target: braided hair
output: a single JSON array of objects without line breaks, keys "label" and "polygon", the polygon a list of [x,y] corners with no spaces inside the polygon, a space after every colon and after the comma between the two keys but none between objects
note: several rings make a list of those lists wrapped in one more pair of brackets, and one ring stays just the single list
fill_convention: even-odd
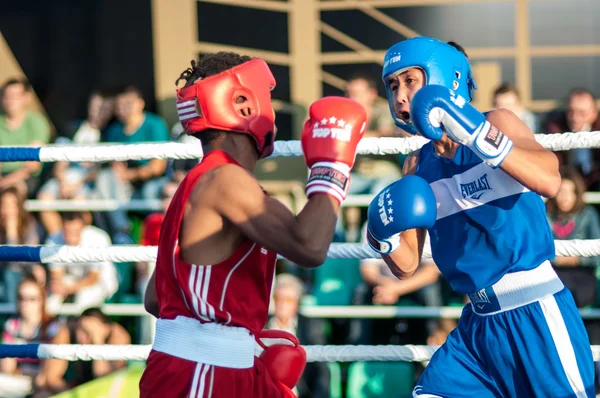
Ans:
[{"label": "braided hair", "polygon": [[217,74],[251,60],[252,58],[248,56],[244,56],[233,52],[220,52],[212,54],[207,54],[201,57],[196,63],[195,59],[191,61],[191,67],[184,70],[176,81],[176,86],[180,80],[185,80],[186,84],[190,84],[200,79],[208,77]]},{"label": "braided hair", "polygon": [[[251,60],[251,57],[242,55],[232,52],[222,52],[213,53],[201,56],[198,61],[192,60],[191,66],[182,72],[175,83],[176,87],[182,79],[187,85],[192,84],[198,80],[217,74]],[[225,132],[218,130],[207,130],[200,133],[191,134],[200,140],[203,147],[209,144],[213,141],[223,136]]]}]

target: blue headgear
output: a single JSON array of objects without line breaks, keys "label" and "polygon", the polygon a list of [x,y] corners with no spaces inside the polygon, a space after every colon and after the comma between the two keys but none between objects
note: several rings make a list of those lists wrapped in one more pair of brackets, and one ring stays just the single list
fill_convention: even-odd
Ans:
[{"label": "blue headgear", "polygon": [[389,88],[390,79],[410,68],[418,67],[424,71],[426,78],[426,84],[435,84],[444,86],[452,90],[470,102],[472,98],[472,92],[476,87],[468,59],[464,54],[452,46],[436,39],[425,37],[415,37],[398,43],[389,48],[385,55],[382,77],[385,85],[390,109],[393,118],[397,126],[409,133],[416,134],[417,132],[412,123],[408,123],[399,118],[395,114],[393,106],[395,100],[394,94]]}]

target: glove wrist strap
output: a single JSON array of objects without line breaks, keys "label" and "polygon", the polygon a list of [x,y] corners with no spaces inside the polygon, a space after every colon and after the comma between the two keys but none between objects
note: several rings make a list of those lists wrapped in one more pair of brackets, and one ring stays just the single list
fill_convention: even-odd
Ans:
[{"label": "glove wrist strap", "polygon": [[350,184],[350,167],[343,163],[331,162],[316,162],[311,168],[305,191],[308,198],[317,193],[325,193],[337,199],[341,203],[345,200]]},{"label": "glove wrist strap", "polygon": [[475,137],[472,146],[478,156],[483,159],[486,163],[495,168],[499,167],[503,161],[513,148],[513,142],[499,130],[487,121],[479,127],[477,131],[474,133]]},{"label": "glove wrist strap", "polygon": [[390,254],[399,248],[400,244],[400,233],[394,235],[386,239],[378,239],[374,237],[367,227],[367,242],[372,249],[381,254]]}]

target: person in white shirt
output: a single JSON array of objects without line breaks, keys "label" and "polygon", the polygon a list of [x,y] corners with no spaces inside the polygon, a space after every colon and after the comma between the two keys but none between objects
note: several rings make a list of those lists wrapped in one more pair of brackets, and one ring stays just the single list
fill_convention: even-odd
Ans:
[{"label": "person in white shirt", "polygon": [[[49,313],[56,314],[62,304],[69,296],[73,296],[74,303],[82,310],[87,308],[100,306],[116,292],[118,288],[116,269],[112,262],[98,262],[96,263],[87,263],[67,264],[53,263],[49,265],[50,277],[50,295],[47,301],[47,309]],[[104,231],[85,222],[88,216],[85,212],[62,212],[63,229],[60,233],[48,238],[46,245],[64,245],[86,247],[108,247],[112,244],[109,235]]]}]

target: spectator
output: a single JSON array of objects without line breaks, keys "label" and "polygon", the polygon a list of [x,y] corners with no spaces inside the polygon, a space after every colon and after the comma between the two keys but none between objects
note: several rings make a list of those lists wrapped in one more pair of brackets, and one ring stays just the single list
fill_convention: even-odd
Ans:
[{"label": "spectator", "polygon": [[[32,90],[29,82],[23,79],[10,79],[2,87],[2,108],[6,114],[0,116],[0,145],[9,146],[43,145],[48,143],[50,139],[50,130],[48,121],[40,114],[28,110],[32,100]],[[24,196],[33,195],[38,187],[42,163],[36,162],[3,162],[1,166],[0,189],[11,187],[17,187]]]},{"label": "spectator", "polygon": [[72,124],[73,135],[72,136],[72,143],[79,145],[93,145],[102,141],[107,126],[114,116],[115,104],[115,98],[110,92],[93,91],[89,98],[87,113],[87,119],[76,121]]},{"label": "spectator", "polygon": [[[134,197],[148,199],[156,198],[161,187],[167,180],[164,176],[167,161],[159,159],[124,162],[112,162],[110,168],[99,171],[96,183],[96,192],[99,199],[114,199],[122,201],[128,201]],[[106,133],[106,140],[111,143],[117,143],[121,144],[151,142],[162,142],[169,141],[169,132],[164,120],[159,116],[144,110],[145,104],[141,91],[133,86],[127,86],[116,98],[116,116],[118,121],[109,126]],[[133,243],[129,235],[131,226],[124,210],[105,213],[109,216],[108,225],[114,240],[116,244]]]},{"label": "spectator", "polygon": [[[56,162],[53,168],[53,178],[49,179],[40,189],[38,200],[77,199],[81,200],[90,198],[99,164],[95,163],[84,162],[80,163]],[[113,118],[114,108],[114,98],[108,94],[96,91],[89,97],[87,119],[73,122],[73,132],[68,134],[73,138],[73,144],[84,145],[93,145],[99,142],[109,121]],[[60,232],[62,227],[60,215],[55,211],[41,211],[40,218],[48,234],[53,235]],[[70,140],[64,139],[65,143]]]},{"label": "spectator", "polygon": [[275,286],[273,299],[275,307],[274,314],[270,319],[267,325],[267,329],[272,329],[283,330],[295,335],[298,333],[298,311],[301,298],[304,292],[303,282],[298,278],[290,274],[278,274],[275,279]]},{"label": "spectator", "polygon": [[[9,245],[38,245],[40,242],[37,223],[34,218],[24,208],[24,198],[15,186],[0,191],[0,244]],[[46,280],[46,276],[44,268],[39,264],[11,262],[1,264],[1,268],[4,292],[4,301],[12,303],[17,295],[17,287],[23,274],[30,273],[34,275],[39,283],[45,284]]]},{"label": "spectator", "polygon": [[535,133],[537,133],[537,120],[536,116],[521,104],[519,92],[512,84],[504,83],[494,91],[493,100],[493,107],[497,109],[503,108],[511,111],[518,117]]},{"label": "spectator", "polygon": [[[367,115],[367,128],[363,137],[382,137],[398,135],[394,122],[389,113],[388,102],[378,97],[377,86],[375,79],[367,75],[357,74],[350,79],[346,87],[346,96],[358,102],[365,108]],[[401,177],[401,170],[397,160],[394,156],[373,156],[359,155],[352,171],[352,183],[350,189],[350,194],[360,194],[378,192],[390,183]]]},{"label": "spectator", "polygon": [[[141,235],[141,245],[146,246],[158,246],[161,228],[164,217],[164,213],[168,207],[178,187],[179,184],[171,181],[163,186],[160,195],[162,202],[162,211],[156,212],[149,215],[145,218]],[[141,262],[137,263],[137,281],[136,285],[138,294],[143,298],[150,278],[154,270],[156,262]],[[153,340],[156,318],[149,316],[143,316],[140,320],[140,344],[152,344]]]},{"label": "spectator", "polygon": [[[112,345],[131,344],[131,338],[128,332],[120,325],[113,321],[98,308],[91,308],[85,310],[77,320],[73,320],[59,330],[52,342],[54,344],[87,344],[102,345],[107,344]],[[61,391],[74,387],[123,368],[127,365],[125,360],[111,361],[100,360],[86,361],[75,361],[71,362],[55,359],[51,359],[43,361],[42,370],[36,382],[43,383],[48,390]],[[68,383],[65,379],[68,367],[72,375]]]},{"label": "spectator", "polygon": [[[405,297],[425,306],[442,306],[442,300],[441,289],[438,283],[440,273],[435,264],[430,260],[423,260],[420,266],[412,277],[401,281],[395,277],[382,259],[367,259],[360,262],[360,271],[364,284],[357,289],[355,303],[363,305],[373,304],[378,305],[395,305],[399,303],[400,299]],[[361,329],[361,335],[362,343],[369,344],[400,344],[406,331],[410,335],[406,343],[412,343],[411,339],[421,333],[416,331],[419,327],[417,320],[412,321],[407,330],[406,321],[397,319],[385,320],[360,320],[354,321],[355,326]],[[426,325],[430,333],[435,325],[431,320]],[[366,243],[366,224],[362,236],[363,243]],[[411,324],[416,330],[410,330]],[[425,245],[429,244],[427,239]]]},{"label": "spectator", "polygon": [[[268,322],[266,328],[271,329],[284,330],[297,336],[301,344],[306,345],[316,344],[320,345],[325,344],[322,319],[311,319],[303,317],[298,313],[300,300],[304,292],[303,282],[295,276],[290,274],[278,274],[275,278],[275,282],[273,299],[274,305],[274,313]],[[301,398],[324,398],[329,397],[329,372],[326,363],[307,363],[305,370],[294,392]]]},{"label": "spectator", "polygon": [[[54,314],[58,312],[63,302],[68,298],[72,298],[74,303],[82,309],[103,304],[108,299],[118,290],[118,284],[115,265],[109,261],[96,263],[58,264],[54,263],[49,265],[50,273],[50,295],[47,306],[48,311]],[[108,247],[112,244],[106,232],[94,226],[86,225],[86,213],[80,212],[64,212],[62,215],[63,229],[62,233],[49,237],[46,244],[53,245],[64,245],[86,247]]]},{"label": "spectator", "polygon": [[[562,183],[559,191],[555,197],[550,199],[546,202],[548,219],[555,239],[567,240],[578,239],[600,239],[600,221],[596,209],[584,203],[583,195],[585,191],[585,184],[583,178],[573,166],[562,166],[561,171]],[[557,256],[552,263],[563,283],[571,290],[578,308],[593,304],[596,298],[597,285],[595,276],[596,268],[599,264],[600,257],[578,257],[574,256],[568,257]]]},{"label": "spectator", "polygon": [[[587,132],[600,130],[600,121],[594,95],[589,90],[583,89],[573,89],[568,97],[567,109],[552,115],[548,118],[545,129],[547,133],[580,132]],[[596,186],[600,180],[600,169],[599,165],[600,157],[600,149],[580,148],[576,148],[568,151],[558,151],[554,153],[559,157],[560,164],[567,164],[576,166],[583,175],[586,181],[587,189],[597,189],[597,187],[592,188],[592,186]]]},{"label": "spectator", "polygon": [[[367,127],[363,137],[383,137],[407,135],[396,127],[390,115],[388,102],[378,96],[377,83],[373,77],[361,73],[353,75],[348,81],[346,88],[346,96],[358,102],[365,108],[367,115]],[[394,155],[358,155],[354,166],[351,172],[351,182],[348,194],[373,194],[382,190],[387,185],[401,177],[401,158]],[[345,217],[340,217],[336,226],[335,240],[341,241],[356,240],[356,231],[360,231],[360,210],[356,208],[345,208]]]},{"label": "spectator", "polygon": [[[23,277],[16,290],[17,313],[15,317],[11,317],[5,322],[2,337],[2,344],[48,343],[56,334],[61,326],[45,312],[45,290],[32,275],[28,274]],[[0,396],[5,397],[27,396],[32,392],[33,381],[41,369],[40,360],[36,359],[14,358],[2,358],[0,362],[0,369],[3,375],[0,385]]]}]

